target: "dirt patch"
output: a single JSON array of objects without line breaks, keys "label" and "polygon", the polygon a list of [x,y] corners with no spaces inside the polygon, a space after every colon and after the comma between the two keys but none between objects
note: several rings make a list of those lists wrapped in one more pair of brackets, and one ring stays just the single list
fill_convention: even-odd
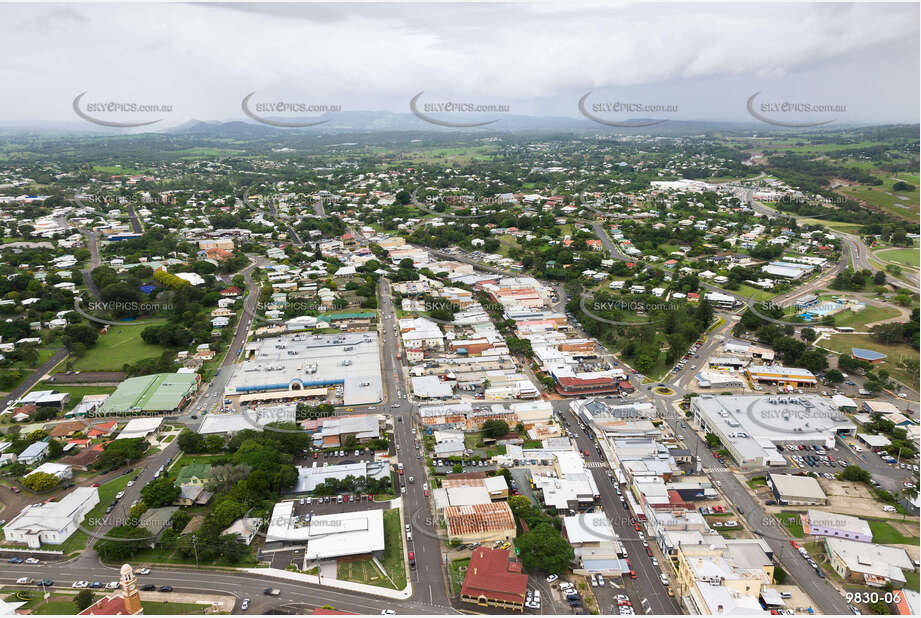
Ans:
[{"label": "dirt patch", "polygon": [[860,499],[864,498],[869,499],[873,499],[873,495],[869,490],[865,484],[845,481],[838,481],[820,480],[820,484],[829,498],[836,497],[856,498]]}]

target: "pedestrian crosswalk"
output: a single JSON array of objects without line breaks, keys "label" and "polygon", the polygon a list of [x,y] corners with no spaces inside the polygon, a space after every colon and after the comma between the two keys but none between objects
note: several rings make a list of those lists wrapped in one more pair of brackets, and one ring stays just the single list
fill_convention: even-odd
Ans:
[{"label": "pedestrian crosswalk", "polygon": [[729,471],[727,467],[723,466],[716,466],[712,467],[707,467],[703,468],[704,471],[709,473],[710,472],[727,472]]},{"label": "pedestrian crosswalk", "polygon": [[606,467],[605,462],[595,461],[589,461],[585,463],[586,467],[590,469],[602,469]]}]

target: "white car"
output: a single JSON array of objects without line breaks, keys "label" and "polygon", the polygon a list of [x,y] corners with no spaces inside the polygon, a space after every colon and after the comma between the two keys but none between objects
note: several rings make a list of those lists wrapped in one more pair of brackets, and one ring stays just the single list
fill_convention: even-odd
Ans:
[{"label": "white car", "polygon": [[385,609],[381,611],[381,615],[396,615],[396,611],[392,609]]},{"label": "white car", "polygon": [[25,559],[25,564],[39,564],[40,560],[36,558],[32,557]]},{"label": "white car", "polygon": [[109,590],[113,590],[118,588],[119,586],[119,582],[115,581],[111,582],[110,582],[105,585],[105,589]]},{"label": "white car", "polygon": [[149,568],[145,567],[138,570],[138,574],[142,575],[146,575],[150,574],[151,570]]},{"label": "white car", "polygon": [[72,587],[73,588],[86,588],[89,586],[89,582],[80,580],[82,581],[77,581],[73,582]]},{"label": "white car", "polygon": [[551,574],[546,578],[546,582],[551,583],[555,582],[559,577],[557,574]]},{"label": "white car", "polygon": [[33,580],[30,578],[26,577],[22,577],[16,580],[17,585],[18,584],[31,584]]}]

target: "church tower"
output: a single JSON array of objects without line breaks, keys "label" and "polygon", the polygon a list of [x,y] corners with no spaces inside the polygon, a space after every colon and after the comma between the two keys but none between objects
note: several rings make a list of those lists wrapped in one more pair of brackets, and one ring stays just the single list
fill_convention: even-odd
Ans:
[{"label": "church tower", "polygon": [[139,596],[139,590],[136,577],[131,566],[125,563],[121,568],[120,582],[126,610],[128,615],[134,615],[142,612],[142,607]]}]

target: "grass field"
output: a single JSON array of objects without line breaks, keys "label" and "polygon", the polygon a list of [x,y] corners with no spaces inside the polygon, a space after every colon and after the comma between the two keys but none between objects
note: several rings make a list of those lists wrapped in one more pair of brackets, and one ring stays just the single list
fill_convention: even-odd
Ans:
[{"label": "grass field", "polygon": [[744,297],[749,300],[753,297],[755,301],[765,301],[770,299],[777,295],[776,292],[769,290],[764,290],[743,284],[740,284],[739,289],[728,291],[730,292]]},{"label": "grass field", "polygon": [[795,538],[803,538],[805,535],[803,531],[802,524],[799,514],[800,513],[783,511],[777,514],[777,517],[780,522],[791,534]]},{"label": "grass field", "polygon": [[918,248],[893,248],[881,250],[876,252],[877,257],[888,262],[895,262],[902,265],[911,267],[918,268],[921,261],[921,253]]},{"label": "grass field", "polygon": [[88,350],[84,356],[75,360],[73,366],[76,371],[121,371],[126,364],[132,364],[144,359],[158,358],[165,349],[159,346],[146,344],[141,338],[141,332],[149,326],[163,324],[166,320],[152,320],[140,325],[122,325],[109,327],[108,332],[100,336],[94,346]]},{"label": "grass field", "polygon": [[869,519],[868,524],[873,534],[873,543],[886,545],[891,544],[917,544],[918,540],[917,536],[908,537],[903,535],[889,523],[883,520]]},{"label": "grass field", "polygon": [[846,233],[857,234],[862,226],[861,224],[843,222],[810,218],[804,218],[799,220],[799,224],[804,225],[815,224],[822,225],[828,228]]},{"label": "grass field", "polygon": [[872,350],[887,354],[888,358],[874,369],[886,369],[893,378],[902,382],[916,390],[919,386],[919,374],[898,366],[899,361],[912,359],[916,361],[921,360],[921,356],[918,351],[906,344],[896,345],[884,345],[876,342],[868,335],[846,334],[836,334],[827,339],[820,341],[817,345],[845,354],[850,354],[852,346]]},{"label": "grass field", "polygon": [[60,385],[53,382],[43,381],[36,385],[35,389],[41,390],[52,389],[64,393],[70,393],[70,399],[64,407],[65,412],[69,411],[75,407],[85,395],[109,394],[115,391],[115,386],[94,386],[72,385]]},{"label": "grass field", "polygon": [[866,325],[872,323],[899,316],[899,311],[893,308],[867,305],[866,309],[857,312],[845,311],[834,315],[836,326],[845,326],[852,327],[858,330],[863,330]]},{"label": "grass field", "polygon": [[857,200],[861,200],[886,212],[901,218],[916,221],[919,211],[918,190],[911,192],[894,192],[892,188],[895,181],[890,178],[884,178],[884,185],[872,187],[865,185],[857,185],[845,187],[839,187],[838,191]]},{"label": "grass field", "polygon": [[105,166],[97,165],[92,168],[97,172],[115,175],[137,175],[149,173],[150,169],[130,168],[124,168],[118,165]]}]

